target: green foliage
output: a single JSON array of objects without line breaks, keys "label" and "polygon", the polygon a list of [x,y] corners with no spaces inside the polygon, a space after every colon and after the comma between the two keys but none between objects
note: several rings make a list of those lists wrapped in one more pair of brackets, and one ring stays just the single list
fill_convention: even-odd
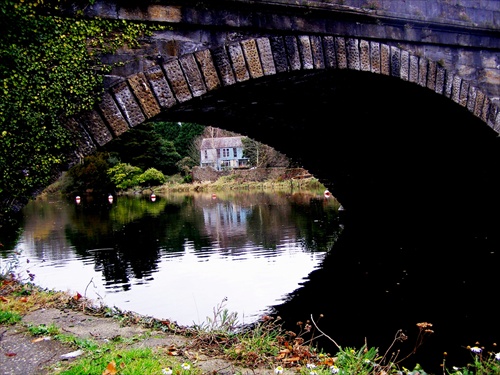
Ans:
[{"label": "green foliage", "polygon": [[0,89],[2,93],[0,104],[0,198],[1,214],[9,211],[18,202],[24,202],[33,197],[37,189],[47,186],[65,163],[65,155],[73,146],[70,134],[60,119],[93,108],[102,91],[103,74],[111,68],[101,63],[100,58],[103,54],[109,53],[126,44],[132,48],[137,45],[138,38],[151,30],[151,26],[119,20],[64,18],[61,9],[72,4],[65,0],[33,0],[17,1],[0,1],[0,20],[3,30],[0,34]]},{"label": "green foliage", "polygon": [[97,153],[95,154],[84,158],[83,163],[75,166],[70,169],[67,174],[69,180],[63,191],[66,195],[72,196],[91,192],[95,194],[108,194],[109,192],[114,190],[113,182],[108,174],[109,165],[107,161],[108,153]]},{"label": "green foliage", "polygon": [[140,176],[142,175],[143,171],[138,167],[133,166],[127,163],[120,163],[115,166],[111,168],[107,171],[108,175],[115,186],[119,189],[125,190],[126,189],[137,186],[141,184]]},{"label": "green foliage", "polygon": [[9,311],[0,311],[0,324],[14,324],[21,321],[22,317],[17,313]]},{"label": "green foliage", "polygon": [[189,156],[190,149],[194,140],[203,133],[205,126],[197,124],[191,123],[165,122],[154,123],[154,131],[163,138],[173,142],[176,150],[182,158]]},{"label": "green foliage", "polygon": [[452,375],[489,375],[500,374],[500,352],[491,351],[485,352],[483,348],[480,348],[476,346],[472,347],[468,346],[467,349],[471,351],[472,357],[472,362],[464,367],[458,367],[454,366],[452,371],[445,369],[448,371],[445,373]]},{"label": "green foliage", "polygon": [[166,178],[164,174],[156,169],[154,168],[148,168],[144,173],[139,176],[140,185],[143,186],[156,186],[164,184],[166,182]]},{"label": "green foliage", "polygon": [[37,336],[48,335],[56,335],[60,332],[59,331],[58,327],[53,324],[48,325],[48,326],[44,324],[41,324],[36,326],[32,325],[29,325],[28,328],[29,332],[33,335]]},{"label": "green foliage", "polygon": [[116,155],[121,162],[133,165],[145,170],[149,168],[155,168],[166,174],[175,174],[178,170],[176,164],[181,158],[172,141],[163,137],[154,131],[155,128],[153,124],[149,123],[133,129],[129,130],[118,138],[106,145],[106,149]]}]

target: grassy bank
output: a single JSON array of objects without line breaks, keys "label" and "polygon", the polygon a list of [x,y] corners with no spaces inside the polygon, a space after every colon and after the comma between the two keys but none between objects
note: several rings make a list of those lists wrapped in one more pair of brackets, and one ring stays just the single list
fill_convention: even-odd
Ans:
[{"label": "grassy bank", "polygon": [[[33,340],[57,340],[71,345],[73,350],[85,353],[73,361],[62,361],[54,365],[48,373],[89,375],[94,374],[156,374],[201,375],[201,370],[197,367],[196,362],[181,355],[165,355],[165,348],[147,348],[139,349],[131,344],[152,336],[159,332],[180,335],[189,338],[189,350],[219,358],[239,368],[248,369],[246,373],[273,374],[291,373],[307,375],[346,374],[401,374],[399,367],[385,355],[381,356],[375,348],[339,348],[334,357],[315,347],[315,339],[323,335],[319,327],[321,316],[299,324],[297,332],[283,331],[278,320],[265,316],[252,327],[239,326],[235,315],[225,309],[224,302],[214,308],[214,313],[205,323],[190,327],[181,327],[170,321],[162,321],[128,312],[124,312],[104,306],[97,306],[80,295],[70,295],[66,293],[41,289],[30,282],[23,283],[14,279],[11,271],[1,277],[0,296],[0,325],[4,327],[18,326],[25,329],[33,336]],[[126,340],[118,338],[105,344],[89,339],[83,340],[65,333],[65,328],[55,325],[23,326],[22,317],[30,312],[41,308],[74,309],[95,316],[106,317],[123,325],[140,325],[151,330],[149,334]],[[180,354],[183,348],[176,348]]]},{"label": "grassy bank", "polygon": [[[336,374],[385,375],[389,374],[408,375],[423,375],[428,374],[418,366],[411,370],[404,367],[404,358],[400,357],[398,351],[389,349],[385,353],[365,346],[358,348],[343,347],[321,329],[321,316],[297,323],[297,332],[283,331],[279,319],[265,316],[251,327],[240,326],[234,313],[227,311],[223,301],[213,309],[213,315],[202,324],[190,327],[179,326],[174,322],[156,319],[95,304],[81,296],[39,288],[34,283],[21,281],[13,268],[0,263],[0,326],[5,330],[17,326],[20,333],[23,329],[33,336],[32,342],[39,340],[56,340],[71,345],[72,349],[84,354],[72,361],[61,361],[53,365],[47,374],[85,375],[154,374],[197,375],[208,374],[197,367],[197,361],[182,355],[183,348],[149,348],[138,349],[134,344],[161,332],[189,338],[189,350],[226,361],[231,368],[247,369],[236,373],[321,375]],[[148,334],[125,340],[119,337],[104,344],[88,339],[83,340],[65,333],[65,327],[50,325],[31,326],[24,323],[21,318],[33,310],[55,308],[63,310],[73,309],[95,317],[105,317],[124,326],[139,325],[150,330]],[[470,348],[475,360],[465,368],[443,369],[443,374],[458,375],[500,374],[500,353],[483,353],[481,347]],[[322,351],[316,344],[316,340],[324,335],[336,345],[337,352],[331,355]],[[432,333],[432,324],[419,323],[419,345],[423,343],[426,336]],[[403,339],[404,335],[397,333],[394,344]],[[209,373],[213,375],[218,373],[215,369]]]},{"label": "grassy bank", "polygon": [[156,192],[176,191],[180,192],[184,191],[199,192],[213,192],[229,190],[245,190],[254,191],[258,190],[271,191],[317,191],[322,193],[327,188],[314,177],[303,179],[277,180],[255,181],[248,181],[238,178],[234,175],[220,177],[217,181],[211,182],[203,182],[183,183],[179,176],[171,176],[167,182],[161,186],[151,187]]}]

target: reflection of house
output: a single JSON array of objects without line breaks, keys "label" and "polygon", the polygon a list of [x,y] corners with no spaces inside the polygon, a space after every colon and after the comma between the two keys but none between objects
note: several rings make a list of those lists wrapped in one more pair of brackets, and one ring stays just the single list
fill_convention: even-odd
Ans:
[{"label": "reflection of house", "polygon": [[225,243],[228,237],[232,237],[234,242],[237,236],[241,236],[246,239],[247,229],[247,217],[251,212],[250,208],[244,208],[240,205],[229,202],[222,202],[218,201],[216,204],[208,207],[203,207],[203,212],[205,227],[208,235],[221,244],[221,246],[225,246]]},{"label": "reflection of house", "polygon": [[217,138],[207,138],[203,139],[200,150],[200,167],[212,167],[218,171],[230,169],[248,167],[248,159],[243,157],[243,148],[242,137],[221,137]]}]

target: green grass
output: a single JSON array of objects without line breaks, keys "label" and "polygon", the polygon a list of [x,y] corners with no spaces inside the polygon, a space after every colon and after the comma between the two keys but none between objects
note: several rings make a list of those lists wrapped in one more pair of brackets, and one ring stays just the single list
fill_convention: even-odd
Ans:
[{"label": "green grass", "polygon": [[20,322],[22,318],[21,315],[15,312],[9,311],[0,311],[0,324],[8,325],[13,324]]},{"label": "green grass", "polygon": [[[106,351],[102,351],[96,350],[89,353],[83,358],[78,360],[67,369],[60,372],[59,374],[70,375],[91,375],[114,374],[126,375],[149,374],[162,374],[163,369],[171,368],[174,374],[182,374],[187,371],[181,367],[183,363],[177,362],[170,358],[160,351],[154,350],[150,348],[134,348],[125,350],[117,349],[110,349]],[[194,375],[202,373],[199,369],[194,368],[189,364],[191,371],[188,373]]]}]

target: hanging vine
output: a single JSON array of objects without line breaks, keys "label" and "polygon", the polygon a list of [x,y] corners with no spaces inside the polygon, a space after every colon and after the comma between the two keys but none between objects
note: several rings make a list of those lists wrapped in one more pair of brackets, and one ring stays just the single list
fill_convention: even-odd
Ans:
[{"label": "hanging vine", "polygon": [[67,0],[5,0],[0,3],[0,20],[3,30],[0,34],[0,88],[2,95],[0,103],[0,222],[3,214],[27,202],[39,188],[46,187],[65,160],[65,154],[73,146],[68,132],[58,119],[69,116],[93,108],[102,93],[104,75],[111,70],[111,66],[102,63],[100,57],[124,46],[131,48],[138,46],[138,41],[161,27],[121,20],[85,19],[81,17],[65,17],[61,9],[67,5]]}]

